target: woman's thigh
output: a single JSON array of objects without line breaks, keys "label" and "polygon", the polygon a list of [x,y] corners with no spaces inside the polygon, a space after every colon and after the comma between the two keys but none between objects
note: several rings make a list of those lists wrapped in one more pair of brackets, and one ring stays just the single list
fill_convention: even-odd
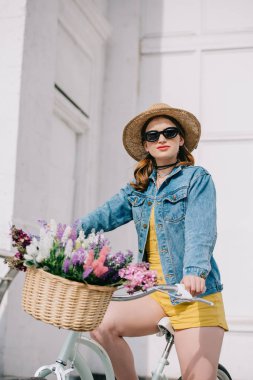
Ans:
[{"label": "woman's thigh", "polygon": [[118,336],[135,337],[153,334],[157,332],[157,324],[160,319],[165,316],[165,314],[162,308],[155,300],[148,296],[135,300],[119,302],[113,301],[110,303],[104,318],[98,329],[113,330]]},{"label": "woman's thigh", "polygon": [[193,328],[175,331],[175,345],[181,369],[182,376],[184,380],[216,380],[216,375],[219,358],[223,339],[224,331],[221,327],[199,327],[197,328]]}]

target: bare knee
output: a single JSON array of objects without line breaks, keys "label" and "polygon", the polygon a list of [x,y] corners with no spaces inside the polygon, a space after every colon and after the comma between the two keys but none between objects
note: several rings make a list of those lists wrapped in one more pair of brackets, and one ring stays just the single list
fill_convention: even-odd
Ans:
[{"label": "bare knee", "polygon": [[106,323],[102,322],[96,329],[90,332],[90,335],[92,339],[93,339],[102,345],[110,343],[112,341],[120,336],[120,335],[113,323]]}]

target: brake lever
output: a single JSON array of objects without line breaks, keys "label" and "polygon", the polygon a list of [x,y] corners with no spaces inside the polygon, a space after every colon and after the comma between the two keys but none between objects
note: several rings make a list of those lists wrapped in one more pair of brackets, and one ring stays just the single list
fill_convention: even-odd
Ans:
[{"label": "brake lever", "polygon": [[207,304],[210,306],[213,306],[214,304],[213,302],[206,300],[200,297],[193,297],[185,288],[184,284],[176,284],[178,290],[176,294],[171,294],[169,293],[170,296],[180,300],[183,302],[199,302]]}]

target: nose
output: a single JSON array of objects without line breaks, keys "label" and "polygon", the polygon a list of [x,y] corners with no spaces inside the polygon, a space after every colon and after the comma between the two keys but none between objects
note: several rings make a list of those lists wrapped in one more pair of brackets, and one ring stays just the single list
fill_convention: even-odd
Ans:
[{"label": "nose", "polygon": [[158,141],[160,143],[165,143],[166,141],[166,139],[163,134],[160,134]]}]

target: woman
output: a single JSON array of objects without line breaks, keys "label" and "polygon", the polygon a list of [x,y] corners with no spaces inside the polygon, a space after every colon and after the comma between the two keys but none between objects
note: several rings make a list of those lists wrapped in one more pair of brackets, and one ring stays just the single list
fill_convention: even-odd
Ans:
[{"label": "woman", "polygon": [[139,260],[150,261],[150,268],[158,271],[160,283],[174,284],[181,282],[192,295],[199,295],[215,303],[213,307],[200,303],[179,303],[169,299],[168,295],[158,292],[140,299],[123,303],[111,302],[101,325],[91,335],[107,350],[112,362],[117,380],[138,380],[135,370],[133,356],[129,347],[123,337],[135,337],[157,333],[157,322],[164,316],[169,316],[175,331],[175,344],[180,364],[183,380],[216,380],[216,372],[224,333],[227,329],[221,293],[222,288],[218,267],[212,255],[216,240],[216,215],[215,190],[211,176],[204,168],[194,165],[194,159],[190,152],[197,147],[200,136],[200,124],[194,115],[184,110],[173,108],[165,104],[155,104],[131,120],[124,129],[123,142],[127,151],[138,163],[134,173],[135,179],[102,206],[81,220],[83,230],[87,233],[92,229],[109,231],[134,219],[138,236],[139,252]]}]

